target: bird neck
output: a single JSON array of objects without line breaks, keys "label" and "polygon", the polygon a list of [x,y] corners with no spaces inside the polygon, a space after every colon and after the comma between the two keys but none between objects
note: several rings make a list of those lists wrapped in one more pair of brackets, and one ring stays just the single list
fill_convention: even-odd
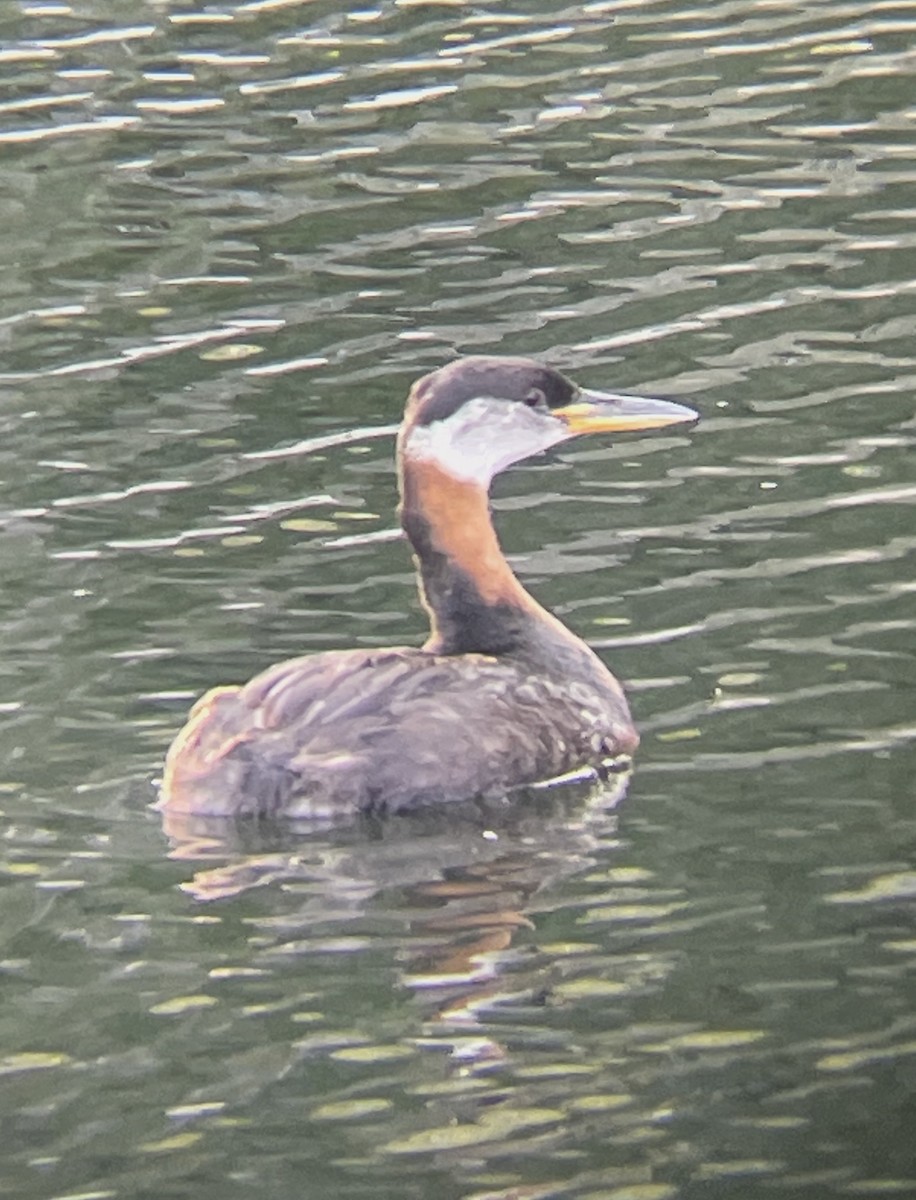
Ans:
[{"label": "bird neck", "polygon": [[526,592],[505,560],[492,524],[487,490],[478,483],[457,480],[434,461],[414,459],[405,454],[400,463],[401,523],[415,553],[421,597],[430,616],[431,632],[424,649],[446,654],[470,653],[505,654],[523,650],[537,641],[539,628],[546,624],[571,634]]}]

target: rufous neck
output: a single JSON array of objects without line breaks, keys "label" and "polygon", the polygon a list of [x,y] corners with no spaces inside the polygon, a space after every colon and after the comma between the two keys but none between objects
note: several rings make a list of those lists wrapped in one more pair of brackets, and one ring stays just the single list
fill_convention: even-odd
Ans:
[{"label": "rufous neck", "polygon": [[488,494],[480,484],[456,479],[433,460],[413,458],[403,454],[400,465],[401,523],[416,555],[422,598],[430,616],[431,632],[425,648],[443,653],[507,653],[519,648],[530,635],[531,621],[549,617],[521,586],[505,559],[491,521]]}]

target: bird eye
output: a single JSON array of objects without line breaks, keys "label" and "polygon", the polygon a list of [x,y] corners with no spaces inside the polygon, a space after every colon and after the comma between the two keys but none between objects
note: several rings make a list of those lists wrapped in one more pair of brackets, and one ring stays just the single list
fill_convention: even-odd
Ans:
[{"label": "bird eye", "polygon": [[535,387],[531,389],[524,399],[526,405],[533,408],[538,407],[546,407],[546,396],[543,390]]}]

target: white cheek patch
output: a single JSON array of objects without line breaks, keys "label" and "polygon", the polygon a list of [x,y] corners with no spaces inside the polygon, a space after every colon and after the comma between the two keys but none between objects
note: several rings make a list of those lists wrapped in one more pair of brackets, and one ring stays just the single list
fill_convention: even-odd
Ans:
[{"label": "white cheek patch", "polygon": [[572,435],[561,420],[544,411],[531,408],[521,403],[493,397],[476,397],[464,403],[449,417],[411,430],[403,448],[407,456],[416,461],[434,462],[454,478],[487,488],[495,475],[513,463],[543,451]]}]

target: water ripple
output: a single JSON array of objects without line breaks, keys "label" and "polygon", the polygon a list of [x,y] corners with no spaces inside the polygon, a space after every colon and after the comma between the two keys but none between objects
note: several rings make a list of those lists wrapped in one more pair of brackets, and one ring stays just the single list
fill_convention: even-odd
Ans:
[{"label": "water ripple", "polygon": [[[296,1196],[305,1177],[321,1195],[606,1196],[620,1200],[912,1192],[908,1078],[914,1042],[905,989],[912,973],[913,585],[913,253],[916,237],[912,14],[901,5],[583,2],[559,8],[405,0],[366,8],[286,0],[112,8],[31,2],[3,14],[0,485],[0,875],[7,1189],[21,1197],[234,1193],[251,1178]],[[570,446],[499,480],[493,507],[516,570],[627,679],[644,742],[633,779],[590,801],[577,786],[484,813],[433,814],[409,827],[338,830],[163,828],[145,813],[165,747],[195,693],[287,655],[338,646],[416,643],[424,634],[407,548],[396,532],[391,435],[410,381],[455,353],[538,353],[588,384],[689,396],[705,418],[692,435]]]}]

